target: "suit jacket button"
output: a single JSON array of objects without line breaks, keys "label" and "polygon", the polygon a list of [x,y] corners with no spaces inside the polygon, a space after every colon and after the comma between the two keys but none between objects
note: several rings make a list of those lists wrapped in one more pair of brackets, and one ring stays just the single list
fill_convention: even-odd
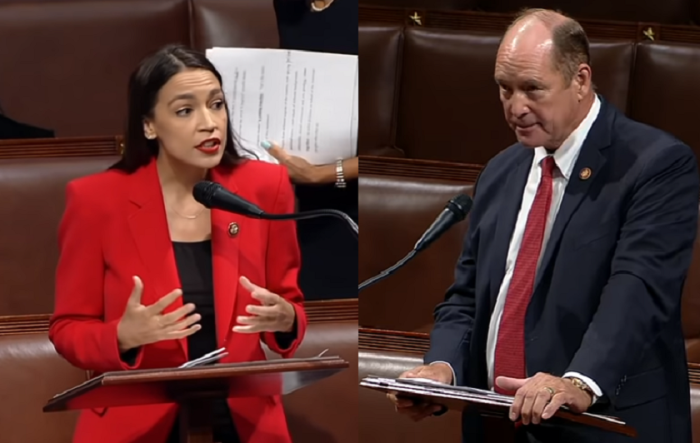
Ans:
[{"label": "suit jacket button", "polygon": [[228,228],[228,232],[230,237],[234,237],[238,235],[240,229],[238,223],[234,222],[233,222],[229,224]]}]

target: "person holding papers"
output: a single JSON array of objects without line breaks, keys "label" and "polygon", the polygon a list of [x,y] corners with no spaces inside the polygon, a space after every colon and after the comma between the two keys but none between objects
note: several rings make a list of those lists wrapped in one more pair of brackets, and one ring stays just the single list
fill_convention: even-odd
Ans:
[{"label": "person holding papers", "polygon": [[[57,352],[77,367],[98,373],[138,369],[176,367],[223,347],[227,355],[220,362],[242,362],[266,359],[261,342],[283,357],[293,356],[304,336],[307,322],[298,281],[300,258],[294,222],[271,222],[204,208],[192,196],[194,184],[210,179],[270,212],[292,212],[295,202],[286,167],[239,158],[218,71],[202,54],[179,46],[168,46],[142,62],[130,79],[127,135],[122,159],[107,171],[72,181],[66,188],[66,207],[59,231],[60,256],[56,276],[55,312],[51,318],[49,334]],[[82,411],[72,440],[77,443],[178,443],[177,405],[152,405]],[[215,411],[223,423],[215,432],[215,442],[291,443],[280,397],[227,400]]]},{"label": "person holding papers", "polygon": [[[688,146],[667,133],[629,119],[594,90],[588,38],[579,23],[551,10],[529,10],[517,18],[507,31],[498,50],[494,73],[506,119],[519,141],[490,160],[474,185],[474,204],[453,284],[437,309],[425,364],[402,375],[494,391],[515,397],[508,418],[525,426],[516,427],[519,441],[549,443],[621,443],[631,441],[627,437],[584,426],[570,426],[548,422],[560,407],[619,417],[637,431],[639,443],[691,443],[691,432],[688,372],[681,320],[681,293],[690,264],[697,231],[700,182],[696,157]],[[392,398],[398,410],[420,420],[440,410],[439,406]],[[463,414],[463,441],[473,443],[483,441],[483,422],[470,410]]]},{"label": "person holding papers", "polygon": [[[300,276],[300,284],[307,299],[357,298],[358,250],[357,240],[339,219],[320,218],[298,222],[298,232],[303,264]],[[274,0],[281,48],[286,49],[358,55],[358,0]],[[295,187],[299,210],[336,209],[347,213],[354,221],[358,221],[358,193],[357,182],[359,165],[357,157],[341,159],[334,163],[323,165],[314,165],[300,157],[292,155],[273,140],[263,142],[263,147],[282,164],[286,166]]]}]

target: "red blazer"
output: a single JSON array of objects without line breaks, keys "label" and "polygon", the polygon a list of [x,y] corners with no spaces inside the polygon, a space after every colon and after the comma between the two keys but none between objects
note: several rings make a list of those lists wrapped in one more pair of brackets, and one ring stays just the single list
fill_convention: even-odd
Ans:
[{"label": "red blazer", "polygon": [[[120,359],[117,342],[117,325],[132,289],[132,276],[138,275],[145,285],[141,303],[148,305],[180,286],[155,161],[132,174],[111,170],[72,181],[67,186],[66,208],[59,230],[60,257],[57,269],[55,311],[51,319],[49,335],[58,353],[76,367],[99,372],[179,366],[188,360],[187,339],[160,342],[143,347],[134,366],[129,366]],[[222,362],[242,362],[266,359],[260,340],[284,357],[291,357],[304,337],[307,324],[302,295],[297,283],[300,259],[294,222],[271,222],[213,210],[211,216],[215,300],[218,344],[230,353]],[[81,411],[74,436],[74,443],[164,443],[177,416],[177,405],[134,406]],[[212,180],[270,212],[291,212],[294,208],[294,197],[286,170],[276,165],[249,160],[229,172],[218,169],[212,171]],[[288,349],[280,349],[273,333],[245,334],[232,332],[236,316],[245,314],[247,304],[259,304],[238,282],[241,275],[283,297],[296,307],[298,337]],[[280,397],[232,399],[229,404],[240,439],[248,443],[291,443]],[[229,225],[233,221],[239,225],[239,232],[236,236],[229,235]],[[183,306],[180,299],[167,312]]]}]

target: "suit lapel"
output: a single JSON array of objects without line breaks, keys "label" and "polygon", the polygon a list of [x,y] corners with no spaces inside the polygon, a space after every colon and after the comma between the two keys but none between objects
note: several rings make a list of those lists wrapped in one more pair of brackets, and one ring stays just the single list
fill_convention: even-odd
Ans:
[{"label": "suit lapel", "polygon": [[521,157],[519,162],[515,168],[514,173],[510,174],[504,187],[505,193],[503,200],[498,206],[498,212],[493,251],[494,257],[491,267],[491,289],[490,294],[491,306],[495,306],[496,301],[501,284],[505,274],[506,264],[506,259],[512,235],[521,204],[523,192],[531,167],[534,150],[528,149]]},{"label": "suit lapel", "polygon": [[[128,217],[128,225],[140,257],[147,274],[139,276],[144,284],[144,295],[142,301],[143,305],[150,305],[173,290],[181,286],[171,242],[163,198],[155,161],[133,173],[132,185],[129,191],[129,199],[133,204]],[[164,311],[170,312],[182,306],[181,297]],[[186,358],[187,354],[186,338],[178,341]]]},{"label": "suit lapel", "polygon": [[[595,182],[602,174],[606,162],[606,158],[601,151],[611,144],[609,125],[608,107],[601,101],[601,109],[598,117],[581,147],[581,151],[573,169],[551,232],[537,273],[533,297],[538,293],[538,287],[556,252],[563,233],[571,218],[582,202]],[[589,169],[588,174],[581,173],[585,168]]]},{"label": "suit lapel", "polygon": [[[220,346],[226,346],[235,322],[233,317],[239,286],[239,253],[242,235],[246,233],[244,217],[216,209],[211,211],[212,229],[212,242],[215,307],[216,317],[217,339]],[[228,190],[235,193],[237,188],[231,178],[223,175],[219,170],[214,169],[211,176],[212,181],[222,184]],[[230,232],[230,227],[233,222],[238,225],[238,233]]]}]

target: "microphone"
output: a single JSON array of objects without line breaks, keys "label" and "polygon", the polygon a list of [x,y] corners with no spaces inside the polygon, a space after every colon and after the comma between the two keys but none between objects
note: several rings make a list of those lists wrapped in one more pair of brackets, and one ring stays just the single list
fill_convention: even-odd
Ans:
[{"label": "microphone", "polygon": [[282,214],[269,214],[256,205],[235,194],[224,188],[221,184],[209,181],[201,181],[194,186],[193,195],[196,201],[208,208],[213,209],[218,209],[250,217],[271,220],[301,220],[327,216],[331,216],[343,219],[354,233],[357,237],[359,231],[358,226],[351,217],[341,211],[330,209],[315,210],[296,213]]},{"label": "microphone", "polygon": [[392,274],[407,263],[418,253],[426,249],[455,224],[465,219],[472,207],[473,201],[470,197],[464,194],[459,194],[450,200],[443,211],[438,216],[416,243],[412,251],[394,265],[371,278],[364,281],[358,287],[358,292],[367,287],[378,282]]}]

